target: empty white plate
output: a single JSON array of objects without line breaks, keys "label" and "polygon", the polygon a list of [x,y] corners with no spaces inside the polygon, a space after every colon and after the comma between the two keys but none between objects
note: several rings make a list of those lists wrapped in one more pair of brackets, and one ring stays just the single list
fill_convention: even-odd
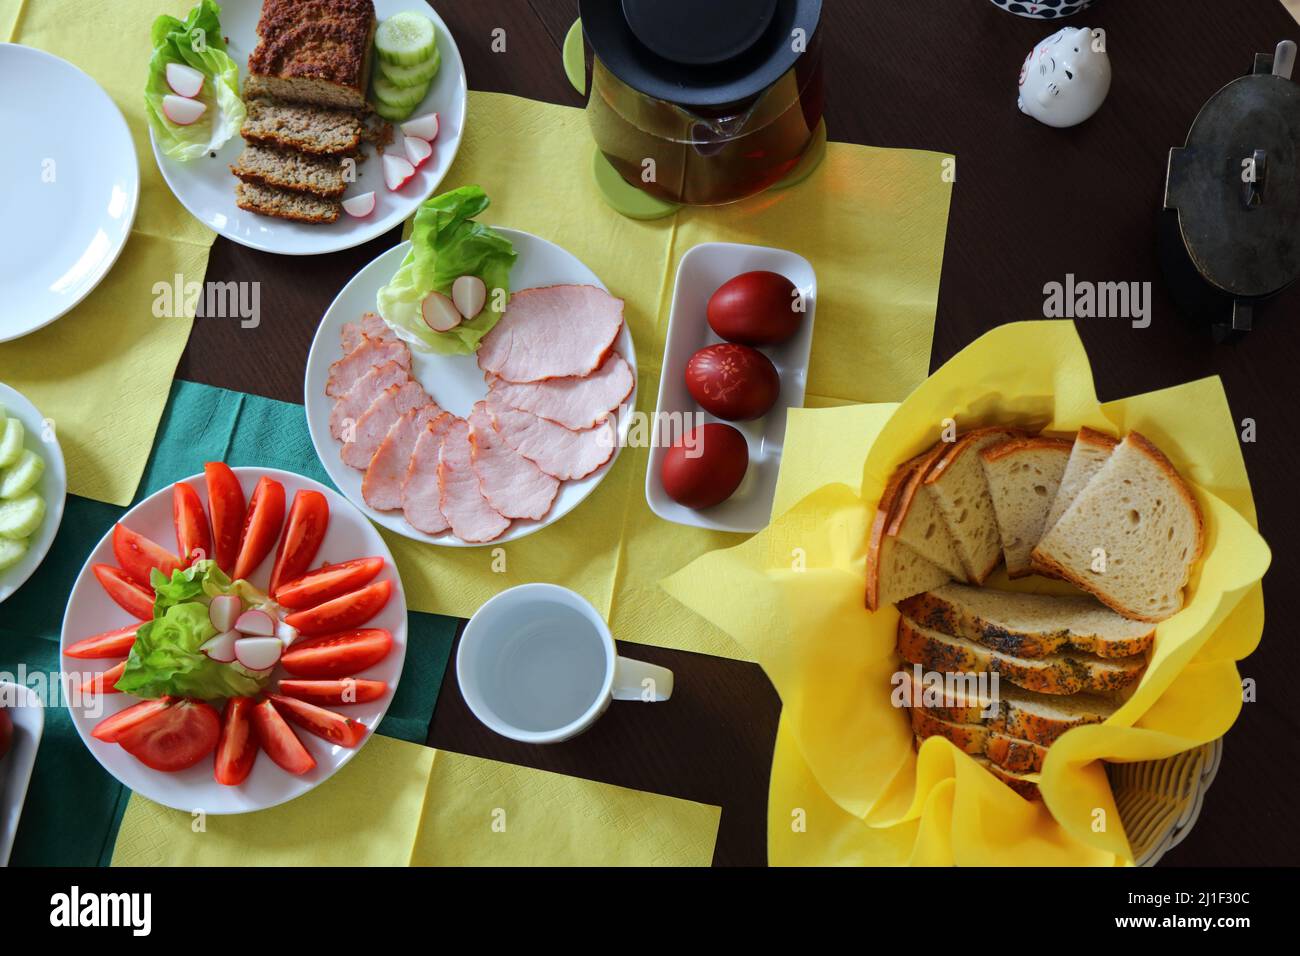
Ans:
[{"label": "empty white plate", "polygon": [[0,181],[3,185],[4,228],[0,230],[0,287],[4,292],[4,307],[0,311],[0,343],[19,337],[51,323],[87,296],[109,271],[128,239],[136,211],[139,191],[138,165],[128,126],[114,102],[94,80],[73,65],[46,52],[20,45],[0,43],[0,128],[5,131],[5,145],[0,151]]}]

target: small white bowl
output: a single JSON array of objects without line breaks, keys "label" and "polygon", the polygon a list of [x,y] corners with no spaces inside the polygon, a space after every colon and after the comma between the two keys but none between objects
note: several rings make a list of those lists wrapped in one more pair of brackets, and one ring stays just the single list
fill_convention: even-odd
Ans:
[{"label": "small white bowl", "polygon": [[0,708],[6,709],[14,725],[14,735],[10,752],[0,759],[0,866],[7,866],[24,803],[43,729],[43,705],[39,696],[29,688],[6,681],[0,681]]},{"label": "small white bowl", "polygon": [[28,541],[28,552],[15,565],[0,571],[0,604],[19,589],[38,567],[52,545],[63,515],[67,485],[65,464],[53,422],[48,422],[24,395],[0,382],[0,403],[5,409],[5,415],[18,418],[24,426],[24,447],[40,455],[45,460],[45,468],[37,489],[46,502],[46,513],[41,524]]}]

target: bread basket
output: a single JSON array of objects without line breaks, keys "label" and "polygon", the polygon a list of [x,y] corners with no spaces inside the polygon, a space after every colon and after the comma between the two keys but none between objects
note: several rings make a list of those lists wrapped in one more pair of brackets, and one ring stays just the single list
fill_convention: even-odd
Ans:
[{"label": "bread basket", "polygon": [[1185,839],[1198,818],[1206,792],[1216,776],[1222,758],[1223,742],[1219,739],[1161,760],[1108,765],[1107,770],[1118,808],[1138,866],[1154,866],[1167,852]]}]

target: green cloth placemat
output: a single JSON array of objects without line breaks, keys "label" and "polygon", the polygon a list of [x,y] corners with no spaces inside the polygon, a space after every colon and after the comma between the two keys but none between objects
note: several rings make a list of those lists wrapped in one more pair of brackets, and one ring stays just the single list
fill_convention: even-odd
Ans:
[{"label": "green cloth placemat", "polygon": [[[57,685],[59,636],[67,597],[88,553],[126,509],[69,495],[60,530],[46,559],[28,582],[0,606],[0,670],[17,682],[39,690],[46,702],[44,731],[11,859],[13,865],[97,866],[108,862],[129,792],[102,769],[78,736],[60,695],[54,700],[46,688]],[[201,472],[204,461],[223,460],[229,464],[280,468],[308,476],[331,486],[310,443],[303,407],[179,380],[173,384],[154,447],[133,503],[180,479]],[[457,622],[454,618],[412,612],[408,616],[409,637],[402,677],[379,733],[416,743],[424,742],[450,653]]]}]

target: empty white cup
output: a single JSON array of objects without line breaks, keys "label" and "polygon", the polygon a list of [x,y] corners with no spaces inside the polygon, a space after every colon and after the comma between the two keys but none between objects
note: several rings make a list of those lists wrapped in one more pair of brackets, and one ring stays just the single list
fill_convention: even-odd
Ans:
[{"label": "empty white cup", "polygon": [[673,673],[665,668],[619,656],[606,623],[589,602],[571,590],[551,584],[535,583],[517,586],[497,594],[482,605],[467,624],[461,638],[456,661],[457,678],[464,699],[477,718],[496,733],[527,743],[551,743],[567,740],[587,729],[606,709],[612,700],[665,701],[672,695]]}]

